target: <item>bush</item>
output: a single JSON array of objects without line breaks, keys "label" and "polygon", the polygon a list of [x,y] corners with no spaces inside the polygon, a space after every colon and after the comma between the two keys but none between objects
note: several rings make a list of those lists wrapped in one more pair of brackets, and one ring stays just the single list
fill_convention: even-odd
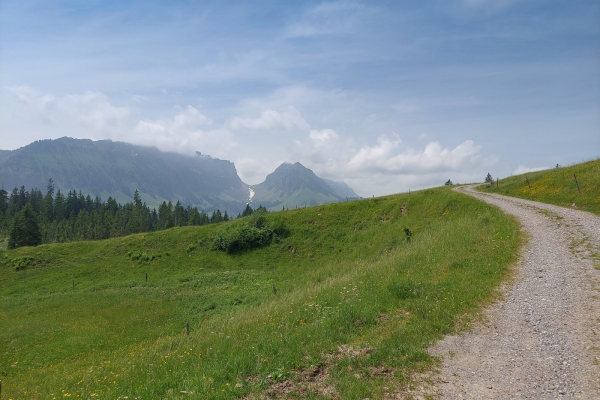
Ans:
[{"label": "bush", "polygon": [[43,260],[37,259],[33,257],[25,256],[13,258],[9,260],[9,264],[17,270],[17,271],[24,270],[30,267],[35,267],[42,266],[46,262]]},{"label": "bush", "polygon": [[249,226],[241,226],[236,228],[223,229],[216,236],[213,244],[213,248],[228,253],[233,253],[259,247],[270,244],[273,236],[273,230],[266,228],[261,229]]},{"label": "bush", "polygon": [[127,256],[133,261],[137,261],[140,263],[145,262],[149,262],[153,261],[159,257],[160,257],[160,255],[158,256],[152,255],[145,252],[141,253],[136,251],[128,251]]},{"label": "bush", "polygon": [[259,210],[254,212],[248,219],[246,223],[236,226],[227,226],[223,228],[217,233],[213,242],[213,249],[223,251],[229,254],[248,250],[268,245],[271,243],[274,238],[289,236],[289,232],[282,218],[276,218],[270,224],[266,217],[266,211]]}]

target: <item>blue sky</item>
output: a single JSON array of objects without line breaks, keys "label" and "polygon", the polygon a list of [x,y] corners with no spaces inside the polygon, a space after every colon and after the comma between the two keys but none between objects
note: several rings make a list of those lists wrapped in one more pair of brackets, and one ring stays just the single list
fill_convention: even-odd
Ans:
[{"label": "blue sky", "polygon": [[282,162],[300,162],[323,177],[346,182],[362,196],[379,195],[444,184],[448,178],[456,182],[482,181],[488,171],[498,178],[533,169],[583,161],[600,156],[600,3],[596,1],[478,0],[413,1],[199,1],[142,2],[134,1],[0,1],[0,149],[14,149],[40,139],[67,137],[119,140],[189,154],[195,151],[233,161],[242,179],[249,184],[259,183]]}]

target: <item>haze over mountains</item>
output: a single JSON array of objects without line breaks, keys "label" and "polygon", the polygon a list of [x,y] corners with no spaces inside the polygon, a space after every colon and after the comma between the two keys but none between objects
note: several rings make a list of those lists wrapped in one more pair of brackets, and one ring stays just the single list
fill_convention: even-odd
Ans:
[{"label": "haze over mountains", "polygon": [[109,140],[94,141],[87,139],[65,138],[54,140],[41,140],[12,151],[0,150],[0,184],[7,191],[23,186],[45,190],[49,179],[53,179],[55,188],[65,192],[76,190],[106,199],[110,196],[120,202],[131,201],[134,191],[138,190],[143,201],[150,206],[157,206],[164,201],[180,202],[184,205],[196,206],[208,212],[217,209],[226,210],[234,216],[250,202],[253,207],[261,205],[271,209],[289,208],[329,203],[358,197],[355,192],[344,183],[323,180],[299,163],[281,165],[260,184],[251,186],[242,182],[233,163],[197,153],[195,157],[162,152],[155,148],[138,146]]}]

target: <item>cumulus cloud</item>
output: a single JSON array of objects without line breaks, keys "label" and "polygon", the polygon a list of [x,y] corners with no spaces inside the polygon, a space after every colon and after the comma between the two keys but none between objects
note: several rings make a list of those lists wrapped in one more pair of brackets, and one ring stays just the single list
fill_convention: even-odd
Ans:
[{"label": "cumulus cloud", "polygon": [[345,181],[360,194],[365,195],[372,193],[396,193],[404,190],[441,185],[448,179],[458,182],[481,181],[485,169],[497,161],[492,158],[484,158],[481,154],[481,146],[477,145],[471,140],[467,140],[454,147],[445,147],[436,141],[429,141],[421,150],[405,145],[399,135],[393,133],[388,135],[380,135],[375,143],[359,146],[352,140],[331,129],[311,130],[305,141],[296,141],[293,156],[321,176],[332,179]]},{"label": "cumulus cloud", "polygon": [[513,172],[513,175],[517,175],[524,174],[524,173],[537,171],[549,169],[549,167],[528,167],[524,165],[519,165],[517,169]]},{"label": "cumulus cloud", "polygon": [[257,159],[247,155],[236,160],[235,163],[236,169],[243,182],[252,185],[262,183],[266,176],[274,171],[279,166],[286,160],[279,159],[272,161],[267,161],[264,159]]},{"label": "cumulus cloud", "polygon": [[126,122],[130,115],[130,110],[127,106],[119,107],[113,106],[102,92],[86,91],[81,94],[69,94],[61,96],[56,96],[42,93],[28,86],[17,86],[8,88],[20,104],[17,112],[20,116],[31,117],[42,121],[47,124],[71,126],[75,123],[98,132],[110,129],[121,128]]},{"label": "cumulus cloud", "polygon": [[473,141],[467,140],[453,149],[443,148],[439,142],[433,141],[428,143],[423,151],[403,147],[400,138],[396,135],[385,135],[379,137],[376,145],[362,147],[356,155],[351,158],[347,165],[351,171],[376,172],[387,174],[396,174],[429,173],[433,172],[454,171],[478,164],[480,160],[479,152],[480,146],[475,145]]},{"label": "cumulus cloud", "polygon": [[135,135],[131,141],[144,145],[155,146],[162,150],[191,154],[197,151],[207,154],[224,157],[229,149],[236,146],[230,131],[223,129],[204,130],[205,126],[209,125],[213,122],[193,106],[189,105],[184,108],[178,107],[179,111],[173,118],[165,118],[154,120],[140,120],[134,129]]},{"label": "cumulus cloud", "polygon": [[258,119],[234,117],[231,122],[232,129],[237,130],[265,130],[270,131],[281,130],[290,131],[296,129],[303,130],[307,130],[311,127],[302,117],[300,113],[293,106],[288,106],[287,110],[280,112],[270,109],[264,110]]},{"label": "cumulus cloud", "polygon": [[341,137],[334,129],[325,129],[321,130],[311,130],[308,135],[304,140],[296,140],[290,150],[291,160],[295,161],[299,161],[310,168],[314,168],[315,172],[322,173],[324,177],[339,176],[341,171],[346,170],[345,166],[348,160],[348,155],[353,153],[355,147],[354,140],[346,137]]}]

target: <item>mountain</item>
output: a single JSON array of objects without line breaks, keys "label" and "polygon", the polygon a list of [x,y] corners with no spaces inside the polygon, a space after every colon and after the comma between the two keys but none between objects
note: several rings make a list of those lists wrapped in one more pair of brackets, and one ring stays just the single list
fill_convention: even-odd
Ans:
[{"label": "mountain", "polygon": [[219,209],[235,216],[243,210],[249,200],[253,208],[262,205],[271,210],[279,210],[283,207],[308,206],[358,198],[355,192],[344,183],[321,179],[300,163],[281,165],[260,184],[250,187],[241,181],[232,162],[197,153],[193,156],[162,152],[155,148],[139,146],[108,140],[94,141],[87,139],[74,139],[65,137],[54,140],[40,140],[13,151],[0,150],[0,185],[9,192],[16,187],[36,188],[45,193],[49,178],[54,180],[55,189],[64,193],[74,190],[106,200],[109,196],[121,203],[132,201],[133,193],[138,190],[142,199],[149,207],[156,207],[164,201],[181,202],[184,206],[191,205],[209,212]]},{"label": "mountain", "polygon": [[271,210],[279,210],[284,207],[289,208],[311,206],[345,200],[348,194],[353,198],[358,198],[357,194],[344,183],[324,180],[315,175],[313,171],[298,163],[293,164],[285,163],[281,165],[272,173],[268,175],[263,183],[249,187],[253,193],[251,200],[252,206],[262,205]]},{"label": "mountain", "polygon": [[157,149],[107,140],[95,141],[84,139],[61,138],[56,140],[42,140],[12,151],[0,151],[0,184],[8,191],[15,187],[37,188],[45,192],[48,181],[52,177],[56,189],[66,192],[74,189],[106,200],[110,195],[121,203],[131,201],[135,189],[139,190],[142,200],[150,206],[156,206],[163,201],[179,201],[183,204],[196,206],[208,212],[217,209],[225,210],[234,215],[244,209],[248,198],[248,186],[241,181],[232,162],[213,158],[197,153],[194,157],[162,152]]},{"label": "mountain", "polygon": [[323,180],[330,188],[335,194],[341,198],[356,199],[360,198],[346,183],[342,182],[338,182],[322,178]]}]

